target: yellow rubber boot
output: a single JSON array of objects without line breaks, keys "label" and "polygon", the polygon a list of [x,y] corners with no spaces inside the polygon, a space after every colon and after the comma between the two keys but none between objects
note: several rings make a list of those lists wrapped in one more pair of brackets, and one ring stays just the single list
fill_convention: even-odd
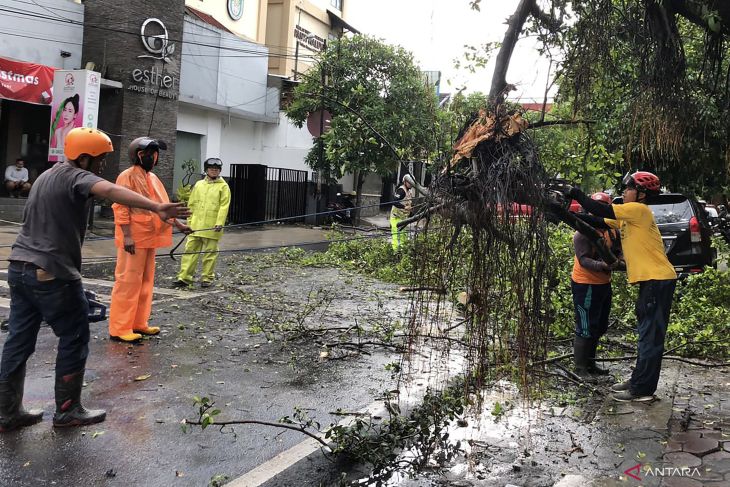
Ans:
[{"label": "yellow rubber boot", "polygon": [[152,326],[146,328],[134,329],[135,334],[150,335],[155,335],[159,334],[161,328]]},{"label": "yellow rubber boot", "polygon": [[142,335],[138,333],[128,333],[130,334],[126,334],[118,336],[114,336],[110,335],[110,338],[113,340],[123,342],[130,343],[138,341],[142,338]]}]

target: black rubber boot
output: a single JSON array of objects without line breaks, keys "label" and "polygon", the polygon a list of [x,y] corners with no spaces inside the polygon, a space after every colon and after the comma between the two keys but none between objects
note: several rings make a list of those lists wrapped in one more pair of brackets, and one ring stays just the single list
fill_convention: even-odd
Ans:
[{"label": "black rubber boot", "polygon": [[54,415],[53,424],[54,427],[68,427],[89,425],[104,421],[106,416],[106,411],[102,410],[88,410],[83,407],[80,400],[84,376],[84,370],[63,376],[57,376],[55,383],[55,391],[56,411]]},{"label": "black rubber boot", "polygon": [[601,376],[609,375],[609,370],[598,367],[598,366],[595,360],[599,339],[591,339],[591,345],[589,354],[588,359],[588,370],[590,374]]},{"label": "black rubber boot", "polygon": [[0,433],[35,424],[42,421],[43,411],[38,409],[27,411],[22,406],[26,368],[24,363],[6,380],[0,380]]},{"label": "black rubber boot", "polygon": [[577,336],[574,339],[574,373],[585,380],[590,380],[592,377],[589,371],[589,357],[591,349],[591,339]]}]

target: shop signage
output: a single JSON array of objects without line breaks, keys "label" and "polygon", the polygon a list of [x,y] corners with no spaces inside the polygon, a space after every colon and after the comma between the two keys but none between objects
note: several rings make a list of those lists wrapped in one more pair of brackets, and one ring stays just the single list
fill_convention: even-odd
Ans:
[{"label": "shop signage", "polygon": [[133,67],[130,73],[131,82],[127,87],[128,91],[171,99],[177,99],[179,87],[179,78],[165,69],[165,65],[172,62],[171,56],[175,51],[175,44],[170,42],[167,29],[163,22],[156,18],[149,18],[142,23],[141,36],[143,46],[149,54],[138,55],[137,58],[150,59],[163,62],[147,67]]},{"label": "shop signage", "polygon": [[168,64],[171,61],[170,56],[175,52],[175,44],[169,42],[169,38],[167,29],[163,22],[156,18],[149,18],[143,22],[141,29],[141,38],[144,48],[150,53],[137,56],[140,58],[150,58],[163,61]]},{"label": "shop signage", "polygon": [[323,132],[326,133],[331,128],[332,116],[330,112],[326,110],[321,110],[310,113],[308,116],[306,123],[309,133],[314,137],[319,137]]},{"label": "shop signage", "polygon": [[0,56],[0,98],[3,98],[37,104],[50,104],[52,100],[52,89],[55,68],[42,65],[11,60]]},{"label": "shop signage", "polygon": [[146,69],[136,68],[131,71],[131,78],[136,84],[130,84],[127,89],[130,91],[173,99],[177,99],[178,95],[179,79],[176,77],[155,66]]},{"label": "shop signage", "polygon": [[322,51],[325,44],[325,40],[321,37],[317,35],[312,33],[306,29],[296,24],[294,31],[294,38],[302,44],[315,51]]},{"label": "shop signage", "polygon": [[65,137],[72,128],[79,127],[97,128],[97,124],[100,94],[101,74],[96,72],[87,70],[55,70],[53,82],[53,91],[55,95],[51,107],[51,126],[49,138],[49,161],[64,161],[63,149]]},{"label": "shop signage", "polygon": [[228,13],[232,20],[237,20],[241,19],[243,12],[243,0],[228,0],[227,5],[228,9]]}]

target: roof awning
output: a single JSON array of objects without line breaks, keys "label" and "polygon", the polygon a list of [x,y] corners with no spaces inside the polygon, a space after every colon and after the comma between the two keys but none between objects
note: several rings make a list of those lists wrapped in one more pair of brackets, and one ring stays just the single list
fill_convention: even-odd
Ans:
[{"label": "roof awning", "polygon": [[184,6],[185,13],[191,16],[195,17],[203,22],[208,24],[218,29],[234,35],[238,35],[229,29],[224,25],[212,16],[205,13],[189,6]]},{"label": "roof awning", "polygon": [[52,91],[55,68],[48,66],[20,61],[10,58],[0,57],[0,98],[43,105],[49,105],[52,100]]},{"label": "roof awning", "polygon": [[355,34],[360,34],[360,31],[347,22],[343,19],[335,12],[327,8],[327,13],[330,19],[330,21],[333,27],[338,27],[351,32]]}]

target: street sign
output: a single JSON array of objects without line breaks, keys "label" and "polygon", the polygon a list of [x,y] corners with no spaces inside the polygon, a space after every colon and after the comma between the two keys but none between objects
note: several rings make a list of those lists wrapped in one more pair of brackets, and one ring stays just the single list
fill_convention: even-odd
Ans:
[{"label": "street sign", "polygon": [[[331,126],[331,122],[332,116],[329,111],[325,110],[321,110],[309,114],[307,121],[307,128],[311,135],[315,137],[319,137],[321,128],[323,128],[323,132],[327,132]],[[324,122],[322,125],[321,121],[322,115],[323,113]]]}]

